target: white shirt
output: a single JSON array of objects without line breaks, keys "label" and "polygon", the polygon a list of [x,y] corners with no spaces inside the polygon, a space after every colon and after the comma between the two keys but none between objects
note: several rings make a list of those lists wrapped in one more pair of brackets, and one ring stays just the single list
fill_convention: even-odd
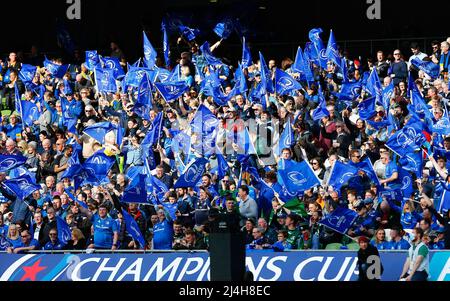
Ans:
[{"label": "white shirt", "polygon": [[427,57],[428,57],[428,55],[424,53],[420,52],[416,55],[412,55],[409,60],[408,63],[408,70],[411,66],[413,64],[411,63],[413,59],[417,58],[421,60],[422,60]]}]

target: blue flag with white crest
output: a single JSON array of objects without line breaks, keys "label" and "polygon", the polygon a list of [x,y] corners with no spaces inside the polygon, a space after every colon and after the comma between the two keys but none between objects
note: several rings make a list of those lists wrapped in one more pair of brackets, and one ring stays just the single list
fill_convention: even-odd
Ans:
[{"label": "blue flag with white crest", "polygon": [[171,102],[177,99],[183,95],[185,93],[189,91],[189,85],[185,82],[169,82],[167,83],[155,83],[155,85],[158,91],[164,99],[167,102]]},{"label": "blue flag with white crest", "polygon": [[24,165],[27,160],[27,158],[21,155],[4,155],[0,154],[0,172],[6,172],[20,166]]},{"label": "blue flag with white crest", "polygon": [[170,82],[169,78],[170,78],[172,73],[168,70],[163,68],[158,68],[157,71],[158,71],[158,75],[157,78],[161,83]]},{"label": "blue flag with white crest", "polygon": [[294,131],[293,133],[291,121],[289,120],[286,125],[284,130],[280,137],[277,153],[278,156],[281,156],[283,149],[287,148],[291,148],[295,142]]},{"label": "blue flag with white crest", "polygon": [[105,144],[105,138],[106,134],[116,129],[114,125],[112,123],[108,122],[101,122],[88,127],[84,130],[84,134],[88,135],[97,141],[102,144]]},{"label": "blue flag with white crest", "polygon": [[362,120],[368,120],[372,118],[377,114],[376,111],[376,97],[371,97],[361,102],[358,106],[358,111],[359,115]]},{"label": "blue flag with white crest", "polygon": [[130,179],[133,185],[129,185],[125,190],[123,195],[121,201],[125,203],[129,203],[148,204],[147,191],[146,179],[146,175],[140,174],[136,174],[137,181],[134,181],[134,179]]},{"label": "blue flag with white crest", "polygon": [[360,171],[363,171],[371,180],[371,181],[379,186],[380,186],[379,180],[377,176],[373,166],[369,158],[367,156],[365,159],[358,163],[354,163],[351,161],[350,160],[349,165],[356,168]]},{"label": "blue flag with white crest", "polygon": [[33,126],[34,122],[38,120],[41,115],[37,106],[37,105],[29,101],[21,101],[22,120],[26,126]]},{"label": "blue flag with white crest", "polygon": [[241,65],[242,63],[242,68],[244,68],[244,69],[249,67],[253,64],[252,62],[252,58],[250,50],[247,45],[245,37],[243,37],[242,41],[243,45],[243,49],[242,60]]},{"label": "blue flag with white crest", "polygon": [[148,68],[152,69],[155,65],[157,54],[156,50],[154,49],[147,36],[145,33],[146,32],[143,32],[144,46],[144,62]]},{"label": "blue flag with white crest", "polygon": [[137,223],[131,215],[123,209],[122,213],[125,224],[126,230],[132,237],[135,241],[139,242],[141,250],[145,247],[145,241],[144,237],[141,232]]},{"label": "blue flag with white crest", "polygon": [[24,200],[29,196],[36,191],[41,189],[41,186],[36,184],[35,183],[30,176],[26,175],[17,178],[4,181],[1,185],[19,199],[23,201]]},{"label": "blue flag with white crest", "polygon": [[356,212],[344,207],[340,206],[334,210],[328,215],[323,218],[319,223],[320,224],[332,229],[337,232],[342,234],[346,234],[351,227],[352,227],[356,220],[358,216]]},{"label": "blue flag with white crest", "polygon": [[388,111],[390,107],[390,103],[391,99],[393,96],[395,91],[395,87],[393,82],[391,82],[389,86],[385,87],[382,91],[382,100],[383,106],[386,111]]},{"label": "blue flag with white crest", "polygon": [[100,58],[97,51],[95,50],[91,50],[93,51],[86,51],[86,60],[85,65],[88,70],[92,71],[100,65]]},{"label": "blue flag with white crest", "polygon": [[117,81],[118,80],[122,79],[125,75],[125,73],[121,65],[120,64],[119,58],[113,57],[104,57],[106,58],[101,57],[102,65],[103,63],[103,68],[107,69],[111,69],[114,70],[114,77]]},{"label": "blue flag with white crest", "polygon": [[313,44],[316,50],[316,54],[319,56],[317,58],[320,65],[323,69],[327,69],[327,64],[328,58],[326,54],[326,49],[320,35],[324,31],[320,28],[314,28],[316,29],[312,29],[309,33],[309,38],[310,40]]},{"label": "blue flag with white crest", "polygon": [[23,64],[21,69],[19,73],[19,77],[24,84],[28,84],[32,82],[35,76],[37,71],[37,67],[35,66],[30,65],[26,64]]},{"label": "blue flag with white crest", "polygon": [[214,33],[220,37],[220,38],[225,40],[228,39],[231,34],[233,30],[233,25],[231,22],[227,21],[223,22],[221,22],[216,25],[213,31],[214,31]]},{"label": "blue flag with white crest", "polygon": [[287,191],[291,194],[297,195],[307,190],[320,185],[320,181],[317,177],[309,164],[305,161],[300,163],[290,160],[281,159],[278,174],[282,182],[286,187]]},{"label": "blue flag with white crest", "polygon": [[295,90],[299,90],[303,87],[291,76],[285,72],[280,69],[276,68],[275,76],[276,88],[275,88],[278,95],[285,95]]},{"label": "blue flag with white crest", "polygon": [[116,93],[117,91],[117,86],[116,81],[114,75],[114,69],[107,69],[95,68],[94,71],[94,75],[96,83],[97,91],[101,93]]},{"label": "blue flag with white crest", "polygon": [[114,157],[107,156],[101,149],[85,161],[85,162],[82,166],[83,172],[84,170],[86,176],[85,181],[91,183],[95,183],[95,184],[107,182],[109,181],[108,176],[107,178],[108,173],[116,161]]},{"label": "blue flag with white crest", "polygon": [[319,105],[316,110],[313,111],[312,117],[314,121],[318,121],[325,117],[326,117],[330,116],[330,112],[328,111],[326,101],[322,91],[321,86],[319,86],[318,96],[319,98]]},{"label": "blue flag with white crest", "polygon": [[436,64],[431,61],[422,61],[422,60],[418,58],[414,58],[411,62],[414,66],[428,75],[434,80],[438,78],[440,74],[440,65]]},{"label": "blue flag with white crest", "polygon": [[341,66],[341,58],[339,52],[338,47],[334,34],[333,30],[331,30],[328,44],[326,52],[326,57],[327,57],[329,61],[331,61],[337,65],[337,66]]},{"label": "blue flag with white crest", "polygon": [[44,66],[46,70],[55,78],[63,78],[69,67],[69,65],[62,65],[56,64],[50,61],[46,58],[45,57]]},{"label": "blue flag with white crest", "polygon": [[193,29],[183,25],[182,25],[178,27],[178,28],[183,37],[184,37],[190,42],[194,40],[200,33],[201,32],[197,29]]},{"label": "blue flag with white crest", "polygon": [[416,114],[420,117],[424,117],[427,119],[432,119],[433,117],[430,111],[430,106],[426,104],[425,100],[423,98],[420,93],[416,91],[412,91],[412,98],[411,98],[413,110],[415,114]]},{"label": "blue flag with white crest", "polygon": [[358,172],[357,168],[348,164],[343,163],[339,161],[335,161],[329,178],[328,181],[327,185],[333,187],[335,191],[340,191],[341,187],[347,183],[352,177],[356,176]]},{"label": "blue flag with white crest", "polygon": [[147,74],[148,78],[151,83],[155,83],[158,73],[159,72],[155,70],[151,70],[148,68],[136,67],[129,67],[128,72],[125,77],[124,80],[126,86],[130,86],[134,88],[138,88],[141,82],[144,75],[145,74]]},{"label": "blue flag with white crest", "polygon": [[177,181],[174,186],[175,189],[180,188],[196,187],[196,185],[200,180],[204,174],[206,170],[206,166],[209,162],[209,161],[203,158],[198,158],[190,163],[186,168],[185,172],[180,177]]},{"label": "blue flag with white crest", "polygon": [[164,113],[160,112],[153,121],[146,135],[141,144],[144,145],[153,145],[158,142],[161,136],[163,120],[163,114]]},{"label": "blue flag with white crest", "polygon": [[61,243],[65,245],[72,239],[72,234],[71,230],[69,226],[65,220],[58,216],[57,215],[56,220],[57,224],[58,238]]},{"label": "blue flag with white crest", "polygon": [[378,75],[377,69],[375,68],[374,68],[371,73],[367,81],[366,86],[366,90],[370,93],[373,98],[374,96],[376,100],[379,104],[383,104],[383,100],[382,85]]},{"label": "blue flag with white crest", "polygon": [[213,56],[211,52],[209,43],[207,42],[205,42],[200,48],[201,51],[204,57],[208,64],[209,65],[215,66],[217,65],[221,65],[223,64],[221,60]]},{"label": "blue flag with white crest", "polygon": [[144,76],[139,87],[137,99],[133,110],[137,115],[146,120],[151,120],[150,113],[153,107],[152,104],[152,87],[147,75],[148,74],[144,74]]},{"label": "blue flag with white crest", "polygon": [[344,101],[353,101],[361,95],[362,85],[360,82],[350,82],[348,83],[343,83],[341,89],[340,93],[335,93],[339,100]]}]

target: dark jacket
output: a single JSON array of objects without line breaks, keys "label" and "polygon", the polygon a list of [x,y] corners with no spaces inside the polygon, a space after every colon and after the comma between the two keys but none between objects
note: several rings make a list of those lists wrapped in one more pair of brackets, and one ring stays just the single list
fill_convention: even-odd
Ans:
[{"label": "dark jacket", "polygon": [[[380,281],[384,269],[379,254],[378,249],[370,244],[369,243],[366,250],[359,249],[358,254],[358,262],[357,262],[359,273],[359,281]],[[380,265],[382,265],[379,268],[372,266],[378,262],[368,259],[372,256],[378,256]],[[373,275],[373,277],[369,277],[377,270],[381,273],[378,278],[377,275]],[[370,278],[376,278],[374,279],[368,279]]]},{"label": "dark jacket", "polygon": [[448,250],[450,249],[450,219],[447,215],[447,217],[444,217],[438,213],[436,209],[432,207],[428,207],[428,208],[430,211],[436,218],[439,222],[440,224],[444,226],[444,233],[445,241],[444,239],[445,245],[445,249]]}]

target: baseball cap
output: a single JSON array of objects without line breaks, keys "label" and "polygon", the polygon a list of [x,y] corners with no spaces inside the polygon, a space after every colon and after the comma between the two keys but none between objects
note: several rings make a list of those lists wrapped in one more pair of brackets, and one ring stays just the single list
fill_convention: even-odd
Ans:
[{"label": "baseball cap", "polygon": [[361,242],[369,243],[369,239],[365,236],[362,236],[358,238],[358,243],[363,243]]}]

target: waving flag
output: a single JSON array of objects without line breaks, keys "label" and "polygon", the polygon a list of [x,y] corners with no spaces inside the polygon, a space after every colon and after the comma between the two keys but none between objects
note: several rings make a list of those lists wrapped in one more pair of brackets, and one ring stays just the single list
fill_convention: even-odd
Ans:
[{"label": "waving flag", "polygon": [[326,54],[325,54],[327,58],[338,66],[341,66],[341,59],[336,41],[333,30],[331,30],[328,44],[326,52]]},{"label": "waving flag", "polygon": [[165,66],[168,67],[171,65],[170,56],[170,48],[169,39],[168,35],[167,28],[165,21],[163,20],[161,25],[163,33],[163,50],[165,62]]},{"label": "waving flag", "polygon": [[276,88],[275,88],[278,95],[285,95],[295,90],[299,90],[303,87],[293,78],[288,74],[280,69],[276,68],[275,76]]},{"label": "waving flag", "polygon": [[131,215],[123,209],[122,213],[125,224],[126,230],[132,237],[135,241],[139,242],[141,250],[142,249],[144,249],[145,245],[145,241],[144,237],[141,232],[137,223]]},{"label": "waving flag", "polygon": [[19,77],[21,81],[25,84],[28,84],[32,82],[35,76],[37,71],[37,67],[35,66],[24,64],[23,64],[21,69],[19,73]]},{"label": "waving flag", "polygon": [[446,214],[450,209],[450,191],[444,189],[438,208],[438,212],[439,212],[442,214]]},{"label": "waving flag", "polygon": [[423,116],[428,119],[432,119],[432,115],[430,111],[430,106],[428,106],[423,98],[420,94],[420,92],[412,91],[412,98],[411,100],[414,113],[415,113],[421,117],[423,117]]},{"label": "waving flag", "polygon": [[114,75],[114,69],[107,69],[95,68],[94,71],[94,75],[96,83],[97,91],[101,93],[116,93],[117,91],[117,86],[116,81]]},{"label": "waving flag", "polygon": [[371,181],[379,186],[380,186],[379,180],[374,169],[372,164],[369,158],[368,157],[358,163],[354,163],[351,161],[350,160],[349,165],[358,169],[358,171],[363,171],[371,180]]},{"label": "waving flag", "polygon": [[157,56],[157,52],[156,51],[153,47],[148,38],[145,32],[143,32],[144,46],[144,62],[148,68],[152,69],[155,65],[156,60]]},{"label": "waving flag", "polygon": [[88,70],[92,71],[100,65],[100,58],[97,51],[95,50],[91,51],[86,51],[86,60],[85,65]]},{"label": "waving flag", "polygon": [[326,54],[326,49],[322,40],[319,35],[324,31],[320,28],[314,28],[316,29],[312,29],[309,33],[309,38],[310,40],[313,44],[317,53],[318,57],[317,56],[320,66],[324,69],[328,68],[327,67],[328,56]]},{"label": "waving flag", "polygon": [[105,181],[109,181],[107,177],[108,173],[116,161],[114,157],[110,157],[105,154],[102,149],[86,160],[86,162],[82,166],[86,176],[85,181],[92,183],[104,183]]},{"label": "waving flag", "polygon": [[362,85],[360,82],[352,82],[348,83],[343,83],[341,89],[340,93],[335,94],[338,98],[339,100],[344,101],[353,101],[361,95]]},{"label": "waving flag", "polygon": [[423,177],[422,176],[423,168],[423,158],[421,150],[420,152],[416,152],[410,153],[403,157],[399,159],[399,164],[403,169],[407,171],[412,172],[419,178]]},{"label": "waving flag", "polygon": [[375,110],[376,108],[376,97],[371,97],[361,102],[358,106],[358,111],[359,115],[362,120],[368,120],[372,118],[377,114]]},{"label": "waving flag", "polygon": [[440,74],[440,65],[436,64],[431,61],[423,61],[418,58],[414,58],[411,62],[414,66],[428,75],[434,80],[438,78]]},{"label": "waving flag", "polygon": [[348,164],[343,163],[339,161],[335,161],[335,162],[331,171],[330,177],[329,177],[327,185],[333,187],[335,191],[340,191],[341,187],[345,184],[353,177],[357,175],[358,171],[358,169]]},{"label": "waving flag", "polygon": [[133,181],[134,186],[130,184],[125,190],[122,198],[121,201],[125,203],[127,203],[148,204],[147,192],[147,188],[145,180],[146,180],[146,176],[142,174],[136,174],[137,180],[138,181]]},{"label": "waving flag", "polygon": [[181,188],[196,187],[196,184],[200,181],[206,170],[206,165],[210,162],[203,158],[198,158],[190,163],[186,168],[185,172],[180,177],[174,185],[174,189]]},{"label": "waving flag", "polygon": [[137,115],[146,120],[151,120],[150,113],[153,107],[152,104],[152,87],[147,75],[145,73],[144,76],[139,87],[137,99],[133,110]]},{"label": "waving flag", "polygon": [[413,178],[411,174],[408,171],[401,167],[399,167],[398,172],[399,180],[401,184],[400,192],[402,193],[404,198],[408,199],[411,197],[414,192],[413,183]]},{"label": "waving flag", "polygon": [[86,209],[88,209],[88,205],[84,202],[83,201],[79,201],[78,198],[73,195],[69,190],[69,189],[65,188],[67,189],[64,190],[68,197],[78,204],[82,207]]},{"label": "waving flag", "polygon": [[115,79],[118,80],[119,80],[125,76],[125,73],[121,65],[120,64],[119,58],[113,57],[104,57],[106,58],[101,57],[101,61],[103,65],[103,68],[107,69],[111,69],[115,71],[114,72],[113,74]]},{"label": "waving flag", "polygon": [[261,52],[259,52],[260,62],[261,83],[260,86],[261,86],[260,93],[261,95],[265,95],[268,93],[273,93],[274,89],[270,71]]},{"label": "waving flag", "polygon": [[280,137],[279,143],[278,144],[278,148],[277,155],[280,156],[284,148],[291,148],[295,142],[294,131],[293,133],[292,126],[290,119],[283,132]]},{"label": "waving flag", "polygon": [[315,110],[314,111],[312,115],[313,120],[316,121],[320,120],[325,117],[330,116],[330,112],[328,111],[327,106],[322,90],[321,86],[319,86],[318,96],[319,98],[319,105],[317,109]]},{"label": "waving flag", "polygon": [[223,64],[221,60],[213,56],[211,52],[209,43],[207,42],[205,42],[200,48],[201,51],[204,57],[208,64],[209,65],[215,66],[217,65],[221,65]]},{"label": "waving flag", "polygon": [[1,155],[0,153],[0,171],[1,173],[10,171],[11,170],[16,168],[17,167],[24,165],[27,160],[27,158],[21,155]]},{"label": "waving flag", "polygon": [[224,177],[230,169],[226,160],[222,153],[219,152],[219,150],[216,154],[217,160],[217,164],[218,164],[217,168],[217,172],[218,176],[220,179]]},{"label": "waving flag", "polygon": [[172,152],[175,154],[184,153],[182,154],[188,155],[190,151],[190,148],[191,138],[189,135],[184,132],[179,132],[172,140],[172,145],[171,143]]},{"label": "waving flag", "polygon": [[183,95],[184,93],[188,92],[190,88],[186,83],[187,82],[175,82],[173,83],[155,83],[155,85],[157,89],[166,102],[171,102],[177,99]]},{"label": "waving flag", "polygon": [[164,113],[160,112],[153,121],[144,139],[141,144],[144,145],[153,145],[158,142],[161,136],[163,119],[163,114]]},{"label": "waving flag", "polygon": [[106,134],[116,129],[114,125],[112,123],[108,122],[101,122],[88,127],[84,130],[85,134],[91,137],[103,145],[104,143],[105,145],[105,138]]},{"label": "waving flag", "polygon": [[197,35],[201,34],[199,33],[201,32],[197,29],[193,29],[182,25],[178,27],[182,35],[183,36],[190,42],[196,39]]},{"label": "waving flag", "polygon": [[181,80],[181,75],[180,77],[181,72],[180,70],[180,66],[178,63],[173,70],[170,76],[166,82],[180,82]]},{"label": "waving flag", "polygon": [[25,175],[17,178],[4,181],[1,185],[8,190],[19,199],[23,201],[24,200],[29,196],[36,191],[41,189],[41,186],[35,184],[31,177]]},{"label": "waving flag", "polygon": [[157,79],[162,83],[170,82],[169,78],[170,78],[172,73],[168,70],[163,68],[159,68],[157,69],[158,73]]},{"label": "waving flag", "polygon": [[392,97],[393,97],[395,89],[394,83],[392,81],[389,86],[385,87],[382,92],[382,100],[383,106],[386,111],[389,111],[390,107],[390,102]]},{"label": "waving flag", "polygon": [[50,61],[46,58],[45,57],[44,66],[46,70],[55,78],[63,78],[69,67],[69,65],[62,65],[56,64]]},{"label": "waving flag", "polygon": [[313,63],[319,65],[319,60],[318,58],[320,54],[318,54],[314,44],[312,42],[308,42],[305,44],[304,53],[304,59],[309,63]]},{"label": "waving flag", "polygon": [[158,72],[155,70],[151,70],[147,68],[137,67],[129,67],[128,72],[125,77],[124,81],[126,86],[130,86],[134,88],[138,88],[141,82],[144,75],[147,74],[148,78],[151,83],[155,82],[158,75]]},{"label": "waving flag", "polygon": [[375,97],[377,103],[383,104],[383,98],[382,85],[378,75],[377,69],[375,68],[374,68],[371,73],[367,81],[366,86],[366,90],[370,93],[372,97]]},{"label": "waving flag", "polygon": [[58,234],[58,238],[61,243],[65,245],[72,239],[72,233],[69,226],[66,221],[61,218],[62,217],[57,216],[56,218]]},{"label": "waving flag", "polygon": [[250,49],[249,50],[247,43],[246,45],[246,40],[244,36],[242,41],[243,45],[242,62],[242,68],[245,68],[243,69],[250,67],[253,63],[252,64],[252,59]]},{"label": "waving flag", "polygon": [[226,22],[222,22],[217,24],[213,30],[220,38],[225,40],[228,39],[231,34],[233,30],[233,25],[231,22],[227,21]]},{"label": "waving flag", "polygon": [[330,214],[322,219],[319,223],[337,232],[345,235],[352,226],[356,220],[358,216],[356,212],[347,208],[342,207],[338,207]]},{"label": "waving flag", "polygon": [[29,101],[21,101],[21,105],[22,117],[23,121],[26,126],[33,126],[34,122],[38,120],[41,115],[36,104],[33,103]]},{"label": "waving flag", "polygon": [[304,72],[304,67],[305,69],[304,63],[305,65],[302,48],[300,47],[298,47],[298,48],[294,64],[291,67],[292,70],[296,72]]},{"label": "waving flag", "polygon": [[314,173],[312,169],[309,164],[305,161],[298,163],[294,161],[289,160],[281,159],[280,164],[280,168],[278,172],[279,177],[286,187],[287,191],[291,194],[298,194],[312,188],[320,185],[320,181]]},{"label": "waving flag", "polygon": [[212,155],[215,151],[216,145],[217,129],[219,122],[215,115],[204,105],[200,105],[198,109],[196,114],[190,124],[192,133],[191,136],[197,139],[192,141],[192,147],[198,152],[203,155]]}]

